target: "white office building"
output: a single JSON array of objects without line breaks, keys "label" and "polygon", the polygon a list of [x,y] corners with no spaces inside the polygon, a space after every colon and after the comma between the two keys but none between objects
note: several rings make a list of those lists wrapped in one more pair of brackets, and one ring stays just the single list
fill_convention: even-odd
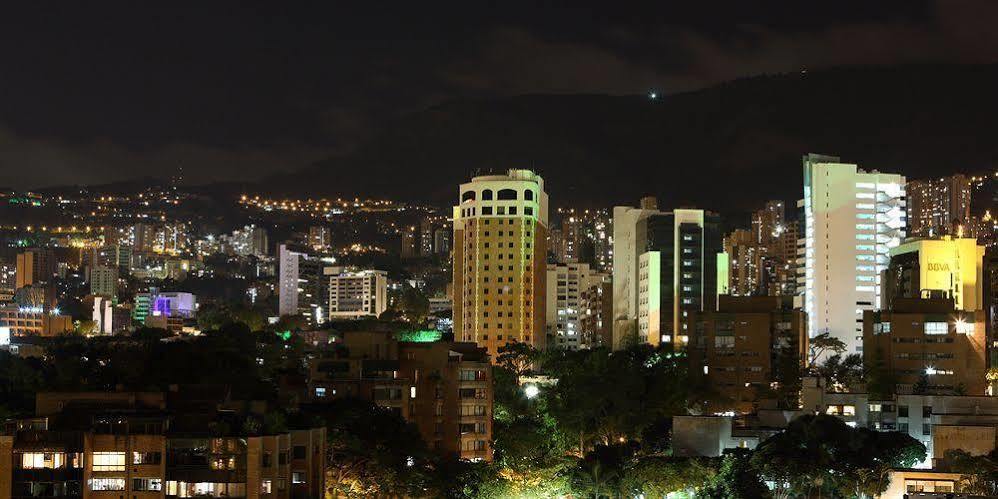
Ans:
[{"label": "white office building", "polygon": [[387,309],[387,272],[378,270],[369,270],[351,271],[338,267],[327,267],[324,271],[329,280],[328,318],[358,318],[368,316],[379,316]]},{"label": "white office building", "polygon": [[799,303],[807,314],[810,338],[827,332],[847,344],[847,353],[862,353],[863,310],[878,310],[881,305],[881,272],[888,267],[890,250],[898,246],[905,235],[905,176],[860,170],[855,164],[842,163],[835,157],[810,154],[803,159],[804,197],[797,205],[802,209],[803,239],[798,242],[798,275]]}]

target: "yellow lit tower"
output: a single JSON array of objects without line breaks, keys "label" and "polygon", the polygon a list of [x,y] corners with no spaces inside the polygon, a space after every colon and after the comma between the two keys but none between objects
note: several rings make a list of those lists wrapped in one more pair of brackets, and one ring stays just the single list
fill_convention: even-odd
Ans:
[{"label": "yellow lit tower", "polygon": [[546,241],[548,222],[548,197],[541,177],[532,171],[511,169],[504,175],[478,176],[460,186],[459,204],[454,207],[453,288],[455,338],[459,341],[475,342],[482,347],[495,359],[499,348],[510,342],[523,342],[540,349],[545,345]]}]

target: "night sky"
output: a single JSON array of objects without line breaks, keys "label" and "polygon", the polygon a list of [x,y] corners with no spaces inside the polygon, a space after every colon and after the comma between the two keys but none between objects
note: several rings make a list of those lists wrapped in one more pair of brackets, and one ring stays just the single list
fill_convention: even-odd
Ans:
[{"label": "night sky", "polygon": [[217,2],[61,2],[23,2],[6,6],[0,21],[0,185],[16,188],[115,181],[145,176],[170,177],[182,166],[187,182],[253,180],[275,172],[297,170],[317,160],[349,150],[398,117],[450,99],[541,93],[642,94],[652,90],[665,94],[695,89],[739,77],[856,64],[898,64],[916,62],[993,63],[998,53],[998,1],[757,2],[740,0],[728,2],[658,2],[644,6],[605,1],[581,9],[582,2],[501,2],[323,2],[297,9],[274,1],[240,5]]}]

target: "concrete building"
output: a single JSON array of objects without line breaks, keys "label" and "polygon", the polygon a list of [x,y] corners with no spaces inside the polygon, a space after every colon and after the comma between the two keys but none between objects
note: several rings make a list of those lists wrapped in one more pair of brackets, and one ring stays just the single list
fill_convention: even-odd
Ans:
[{"label": "concrete building", "polygon": [[[325,492],[326,445],[324,428],[293,430],[275,434],[247,435],[210,423],[225,418],[232,419],[233,414],[192,414],[188,408],[182,415],[174,415],[172,402],[177,395],[154,392],[86,392],[82,393],[38,393],[36,417],[7,422],[0,440],[0,498],[25,497],[136,497],[157,498],[171,497],[322,498]],[[262,414],[240,414],[236,417],[262,418]]]},{"label": "concrete building", "polygon": [[323,225],[318,226],[310,226],[308,236],[308,245],[316,251],[325,251],[330,249],[332,244],[332,233],[330,227]]},{"label": "concrete building", "polygon": [[879,309],[881,305],[880,273],[888,266],[890,249],[898,246],[905,235],[905,178],[901,175],[862,171],[854,164],[841,163],[837,157],[809,154],[803,158],[804,197],[799,203],[804,224],[803,253],[798,271],[798,291],[809,322],[808,330],[811,337],[826,333],[846,344],[848,353],[862,353],[862,311]]},{"label": "concrete building", "polygon": [[222,237],[222,250],[230,254],[234,254],[240,256],[254,256],[261,258],[268,255],[268,245],[269,243],[267,231],[263,228],[252,224],[247,225],[240,229],[234,230],[230,235]]},{"label": "concrete building", "polygon": [[321,403],[343,397],[358,397],[395,411],[406,420],[414,423],[431,449],[445,455],[454,455],[472,461],[491,461],[493,393],[491,364],[485,350],[472,343],[441,341],[440,334],[432,330],[399,334],[389,331],[348,331],[337,344],[345,348],[322,351],[309,362],[309,371],[307,401]]},{"label": "concrete building", "polygon": [[588,338],[591,346],[609,348],[613,345],[612,328],[612,284],[610,276],[602,273],[602,280],[598,282],[592,282],[589,287],[580,291],[580,325],[583,338]]},{"label": "concrete building", "polygon": [[945,235],[960,236],[959,228],[971,219],[971,200],[972,188],[970,178],[962,174],[937,179],[911,180],[906,184],[908,223],[909,227],[908,232],[911,236],[928,237]]},{"label": "concrete building", "polygon": [[400,255],[403,260],[412,259],[417,257],[420,255],[419,248],[419,234],[417,226],[406,226],[401,229],[401,242]]},{"label": "concrete building", "polygon": [[759,243],[751,230],[737,229],[727,236],[723,241],[724,252],[727,256],[728,268],[728,294],[735,296],[752,296],[761,294],[763,277],[763,260],[767,253],[766,248]]},{"label": "concrete building", "polygon": [[891,261],[883,277],[884,308],[889,308],[891,299],[937,296],[952,298],[956,310],[967,311],[983,310],[985,306],[983,291],[985,247],[972,238],[953,238],[948,235],[937,238],[906,240],[903,244],[890,250]]},{"label": "concrete building", "polygon": [[387,272],[377,270],[348,270],[341,267],[325,267],[324,272],[328,277],[329,297],[327,306],[329,319],[343,318],[378,317],[387,309]]},{"label": "concrete building", "polygon": [[955,308],[953,300],[948,298],[929,299],[896,298],[890,309],[881,311],[865,311],[864,316],[864,364],[869,369],[881,369],[896,382],[896,393],[907,394],[919,392],[984,396],[987,388],[986,377],[987,366],[985,320],[983,311],[965,312]]},{"label": "concrete building", "polygon": [[335,260],[320,258],[301,248],[294,248],[286,244],[281,244],[278,249],[278,311],[280,315],[302,315],[314,323],[323,324],[328,316],[326,309],[329,301],[328,290],[328,280],[325,276],[325,267],[333,265]]},{"label": "concrete building", "polygon": [[85,300],[85,304],[90,304],[92,312],[92,319],[96,325],[96,334],[110,335],[126,331],[130,328],[132,322],[131,309],[125,306],[115,304],[113,299],[105,296],[98,295],[94,295]]},{"label": "concrete building", "polygon": [[611,215],[607,210],[599,209],[587,209],[583,210],[569,209],[559,209],[558,213],[561,218],[560,235],[557,246],[551,248],[557,261],[561,263],[586,263],[599,272],[610,272],[612,268],[612,220]]},{"label": "concrete building", "polygon": [[16,289],[16,278],[17,274],[16,269],[16,258],[12,261],[4,258],[0,258],[0,294],[6,296],[6,298],[0,298],[0,301],[8,301],[12,298],[13,293]]},{"label": "concrete building", "polygon": [[19,289],[26,286],[35,285],[43,285],[50,282],[56,274],[56,259],[53,251],[48,249],[33,248],[20,253],[16,257],[16,266],[15,289]]},{"label": "concrete building", "polygon": [[618,349],[633,341],[655,345],[672,342],[678,348],[684,348],[689,339],[688,325],[685,321],[689,313],[715,309],[718,289],[718,255],[722,249],[719,218],[716,214],[695,209],[677,209],[671,212],[659,212],[653,198],[644,198],[640,208],[614,207],[614,233],[613,348]]},{"label": "concrete building", "polygon": [[478,176],[460,186],[459,204],[453,208],[454,233],[453,272],[454,324],[455,337],[487,348],[488,353],[494,358],[499,347],[511,342],[523,342],[543,349],[545,345],[546,247],[548,220],[548,199],[542,178],[530,170],[509,170],[506,175]]},{"label": "concrete building", "polygon": [[591,269],[589,265],[584,263],[571,263],[567,264],[547,264],[546,329],[548,347],[575,350],[582,348],[591,348],[599,344],[601,338],[587,333],[582,324],[587,314],[592,312],[583,295],[592,288],[597,288],[609,277]]},{"label": "concrete building", "polygon": [[803,411],[833,415],[842,419],[850,426],[905,433],[926,446],[928,458],[914,468],[923,469],[939,468],[946,451],[952,449],[962,449],[972,454],[987,454],[996,448],[996,438],[998,427],[998,397],[982,396],[930,395],[899,394],[884,400],[871,397],[869,393],[837,393],[830,390],[815,378],[805,378],[801,398]]},{"label": "concrete building", "polygon": [[797,375],[796,367],[804,363],[807,348],[806,319],[802,311],[793,309],[791,297],[738,297],[721,295],[717,312],[709,311],[695,314],[695,334],[688,351],[691,375],[705,377],[708,385],[728,401],[716,410],[725,412],[732,410],[742,413],[750,413],[756,411],[762,394],[778,382],[781,365],[790,367],[784,375]]},{"label": "concrete building", "polygon": [[185,324],[194,320],[197,312],[197,300],[195,295],[185,292],[163,292],[156,288],[150,288],[148,292],[139,293],[135,295],[132,311],[132,320],[148,327],[157,327],[174,331],[181,331]]},{"label": "concrete building", "polygon": [[437,228],[434,232],[434,252],[438,255],[449,255],[451,248],[451,239],[453,234],[453,230],[450,226]]},{"label": "concrete building", "polygon": [[39,307],[21,306],[16,304],[0,305],[0,327],[9,328],[11,335],[16,337],[36,335],[41,336],[54,336],[73,331],[73,322],[71,316],[61,315],[58,309],[40,306]]},{"label": "concrete building", "polygon": [[700,416],[684,415],[673,417],[672,446],[674,455],[680,457],[722,457],[726,450],[741,448],[746,449],[753,449],[764,439],[780,431],[778,429],[758,430],[747,430],[736,426],[733,416]]},{"label": "concrete building", "polygon": [[116,299],[118,287],[118,267],[97,266],[90,269],[90,291],[92,295],[98,295]]}]

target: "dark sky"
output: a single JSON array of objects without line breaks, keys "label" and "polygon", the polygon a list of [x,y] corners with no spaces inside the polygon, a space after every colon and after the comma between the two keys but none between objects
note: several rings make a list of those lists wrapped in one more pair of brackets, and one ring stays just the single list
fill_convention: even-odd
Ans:
[{"label": "dark sky", "polygon": [[317,159],[349,149],[389,120],[447,99],[537,93],[643,93],[651,89],[666,93],[693,89],[742,76],[853,64],[889,64],[913,62],[994,62],[998,53],[998,2],[961,0],[794,1],[780,2],[734,0],[727,2],[664,1],[640,5],[629,2],[599,2],[586,9],[583,2],[316,2],[304,8],[277,2],[231,4],[219,2],[22,2],[5,6],[0,25],[0,186],[23,188],[57,184],[104,182],[146,176],[170,177],[182,165],[188,181],[253,180],[269,173],[297,169]]}]

